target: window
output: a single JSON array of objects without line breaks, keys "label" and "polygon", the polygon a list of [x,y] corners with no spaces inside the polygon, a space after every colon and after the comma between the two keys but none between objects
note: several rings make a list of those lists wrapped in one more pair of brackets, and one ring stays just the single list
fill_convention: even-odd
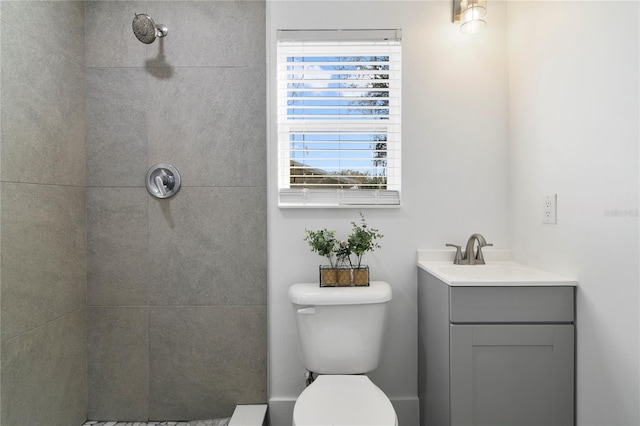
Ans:
[{"label": "window", "polygon": [[401,67],[400,30],[328,30],[324,31],[278,31],[277,62],[278,176],[280,206],[337,206],[400,205]]}]

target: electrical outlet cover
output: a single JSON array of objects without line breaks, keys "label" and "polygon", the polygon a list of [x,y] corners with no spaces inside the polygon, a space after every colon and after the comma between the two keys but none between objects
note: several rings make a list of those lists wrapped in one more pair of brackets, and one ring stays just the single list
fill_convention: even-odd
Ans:
[{"label": "electrical outlet cover", "polygon": [[545,196],[543,200],[543,224],[557,224],[557,194],[551,194]]}]

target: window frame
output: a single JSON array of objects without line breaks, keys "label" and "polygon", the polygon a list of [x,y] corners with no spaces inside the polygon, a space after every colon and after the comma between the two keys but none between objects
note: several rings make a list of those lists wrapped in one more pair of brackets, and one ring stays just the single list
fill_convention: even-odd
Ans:
[{"label": "window frame", "polygon": [[[324,208],[389,207],[399,207],[401,203],[401,87],[402,81],[401,30],[278,30],[276,59],[278,73],[276,95],[277,111],[276,115],[277,127],[277,173],[278,207],[320,207]],[[369,120],[366,125],[367,129],[380,127],[385,135],[386,149],[386,189],[310,188],[291,188],[291,162],[290,135],[292,130],[309,129],[312,125],[287,120],[287,94],[286,79],[282,79],[282,73],[286,74],[287,54],[292,55],[291,50],[281,52],[282,46],[313,46],[310,51],[317,52],[319,44],[330,53],[332,45],[336,50],[331,56],[345,56],[339,46],[361,45],[366,44],[359,56],[389,56],[389,119],[373,123]],[[353,129],[357,124],[326,120],[321,125],[333,129]]]}]

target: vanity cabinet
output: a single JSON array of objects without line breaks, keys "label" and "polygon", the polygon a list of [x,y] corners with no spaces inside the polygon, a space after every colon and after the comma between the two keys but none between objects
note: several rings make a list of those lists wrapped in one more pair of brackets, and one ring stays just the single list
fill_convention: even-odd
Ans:
[{"label": "vanity cabinet", "polygon": [[575,286],[477,286],[451,286],[423,269],[419,269],[418,298],[419,333],[419,390],[421,426],[531,426],[574,425]]}]

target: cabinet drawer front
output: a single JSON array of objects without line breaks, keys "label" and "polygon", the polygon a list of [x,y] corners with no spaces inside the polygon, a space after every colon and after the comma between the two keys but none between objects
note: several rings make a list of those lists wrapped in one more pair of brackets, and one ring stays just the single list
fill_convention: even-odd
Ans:
[{"label": "cabinet drawer front", "polygon": [[574,322],[574,287],[450,287],[450,320],[454,323],[569,323]]}]

